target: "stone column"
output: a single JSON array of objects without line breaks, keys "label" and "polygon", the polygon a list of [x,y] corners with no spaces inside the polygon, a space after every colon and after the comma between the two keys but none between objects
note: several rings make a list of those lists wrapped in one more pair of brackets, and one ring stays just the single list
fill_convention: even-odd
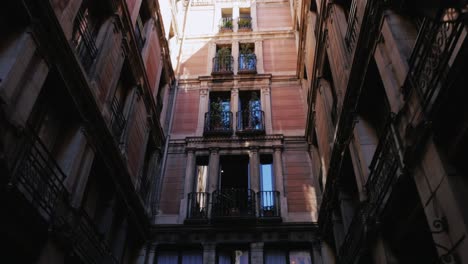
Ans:
[{"label": "stone column", "polygon": [[233,20],[233,32],[237,32],[238,30],[238,22],[240,10],[239,9],[238,3],[237,1],[233,1],[233,16],[232,14]]},{"label": "stone column", "polygon": [[328,242],[322,241],[321,245],[321,249],[322,263],[325,264],[335,264],[336,262],[335,257],[333,251],[327,243]]},{"label": "stone column", "polygon": [[146,264],[153,264],[155,263],[156,251],[157,244],[150,244],[149,249],[147,255]]},{"label": "stone column", "polygon": [[208,191],[210,194],[214,191],[218,189],[219,168],[219,152],[218,154],[219,149],[217,148],[210,148],[209,168],[208,181],[207,185],[208,187]]},{"label": "stone column", "polygon": [[252,189],[256,194],[259,190],[260,176],[259,155],[258,151],[258,147],[252,147],[251,146],[249,155],[250,179],[250,189]]},{"label": "stone column", "polygon": [[273,164],[274,182],[275,190],[279,191],[280,193],[280,202],[281,216],[286,218],[287,214],[287,199],[285,190],[284,185],[283,170],[282,153],[282,149],[283,147],[279,145],[275,146],[274,147]]},{"label": "stone column", "polygon": [[[263,43],[261,40],[257,40],[256,42],[255,40],[255,53],[257,60],[256,69],[257,67],[257,73],[261,74],[264,73],[263,56]],[[255,25],[254,20],[255,22],[255,18],[253,18],[252,23],[253,27]],[[254,29],[253,29],[254,31],[256,30]]]},{"label": "stone column", "polygon": [[251,243],[250,248],[251,255],[251,259],[253,264],[263,264],[264,262],[263,257],[263,253],[264,243],[262,242],[259,242],[255,243]]},{"label": "stone column", "polygon": [[231,111],[233,114],[232,125],[233,123],[233,128],[234,134],[237,129],[237,112],[241,109],[237,109],[239,108],[239,92],[238,88],[232,88],[231,91]]},{"label": "stone column", "polygon": [[203,264],[211,264],[216,263],[216,245],[213,243],[206,243],[204,244],[203,245]]},{"label": "stone column", "polygon": [[199,93],[200,98],[199,103],[198,123],[197,125],[196,136],[202,136],[203,134],[205,122],[205,115],[208,111],[209,101],[209,94],[208,89],[201,89]]},{"label": "stone column", "polygon": [[320,241],[318,240],[313,242],[312,243],[312,263],[317,264],[323,264],[322,256],[321,252],[321,248],[322,246]]},{"label": "stone column", "polygon": [[238,66],[239,48],[239,41],[233,41],[232,46],[232,54],[234,61],[232,65],[233,69],[234,76],[235,75],[236,75],[238,70]]},{"label": "stone column", "polygon": [[272,128],[271,108],[271,106],[270,87],[265,87],[261,88],[261,102],[262,108],[264,112],[264,116],[265,120],[264,119],[265,124],[265,128],[266,134],[271,134],[273,133]]},{"label": "stone column", "polygon": [[179,218],[178,222],[182,224],[184,220],[186,215],[188,199],[188,194],[193,191],[193,182],[194,182],[193,178],[195,170],[195,154],[193,149],[187,149],[187,156],[185,173],[184,188],[184,192],[183,197],[180,204],[179,211]]}]

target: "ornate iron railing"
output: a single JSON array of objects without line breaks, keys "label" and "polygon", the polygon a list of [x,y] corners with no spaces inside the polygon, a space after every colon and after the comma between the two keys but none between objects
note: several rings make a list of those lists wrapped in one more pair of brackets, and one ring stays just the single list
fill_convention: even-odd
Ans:
[{"label": "ornate iron railing", "polygon": [[102,236],[99,233],[93,221],[87,214],[84,210],[80,210],[77,217],[78,217],[76,225],[73,232],[74,238],[74,243],[73,248],[75,253],[86,263],[92,264],[107,263],[119,263],[118,261],[112,253],[109,246]]},{"label": "ornate iron railing", "polygon": [[25,147],[22,152],[21,156],[17,163],[14,176],[9,183],[18,189],[23,195],[38,211],[45,219],[50,219],[53,213],[59,197],[64,194],[65,188],[63,184],[66,176],[58,165],[46,146],[35,132],[29,129],[25,129]]},{"label": "ornate iron railing", "polygon": [[239,61],[238,72],[241,73],[256,73],[256,61],[257,63],[256,55],[254,54],[240,54],[239,56],[238,63]]},{"label": "ornate iron railing", "polygon": [[241,30],[252,30],[252,18],[250,17],[240,17],[238,20],[238,29]]},{"label": "ornate iron railing", "polygon": [[94,26],[90,18],[91,15],[85,5],[82,5],[79,10],[74,21],[72,43],[79,58],[85,70],[88,72],[93,64],[98,52],[95,39],[94,32]]},{"label": "ornate iron railing", "polygon": [[205,113],[205,120],[204,133],[205,135],[214,134],[228,134],[228,135],[232,133],[232,112],[228,111],[222,111],[220,112],[213,111]]},{"label": "ornate iron railing", "polygon": [[357,209],[344,240],[339,250],[338,254],[339,264],[357,263],[358,258],[360,254],[365,248],[366,241],[368,233],[368,225],[369,217],[366,210],[366,204],[362,204],[360,208]]},{"label": "ornate iron railing", "polygon": [[222,17],[219,25],[220,31],[232,31],[233,27],[233,18],[231,17]]},{"label": "ornate iron railing", "polygon": [[140,52],[141,52],[145,44],[146,39],[144,33],[144,24],[142,20],[140,15],[138,15],[135,27],[135,35],[138,48]]},{"label": "ornate iron railing", "polygon": [[258,199],[258,207],[259,217],[267,218],[270,217],[279,217],[281,216],[280,209],[280,195],[279,191],[261,191],[257,193]]},{"label": "ornate iron railing", "polygon": [[357,9],[357,5],[358,1],[357,0],[353,0],[350,9],[347,22],[348,23],[345,37],[345,41],[348,52],[352,52],[355,46],[357,41],[358,31],[358,24]]},{"label": "ornate iron railing", "polygon": [[242,111],[238,111],[237,114],[237,133],[253,133],[255,134],[260,133],[264,133],[265,131],[264,116],[264,112],[260,110],[248,111],[250,110],[246,110]]},{"label": "ornate iron railing", "polygon": [[410,92],[414,90],[420,98],[423,111],[428,111],[440,91],[445,85],[450,68],[449,62],[454,52],[457,43],[464,27],[462,22],[446,22],[434,21],[426,17],[421,24],[418,36],[409,63],[410,67],[404,87],[405,96],[408,96]]},{"label": "ornate iron railing", "polygon": [[209,193],[205,192],[193,192],[188,194],[188,202],[187,219],[208,219]]},{"label": "ornate iron railing", "polygon": [[403,158],[401,154],[400,143],[398,136],[394,127],[394,115],[391,114],[385,127],[385,132],[380,139],[372,161],[370,167],[370,173],[366,185],[368,199],[357,209],[339,252],[339,257],[340,263],[355,263],[359,255],[365,248],[366,241],[376,220],[385,206],[386,200],[389,196],[394,185],[398,177],[403,171]]},{"label": "ornate iron railing", "polygon": [[255,195],[254,190],[248,189],[236,189],[227,189],[217,190],[213,192],[212,197],[212,209],[211,214],[213,218],[222,217],[255,217],[256,213],[255,206],[256,208]]},{"label": "ornate iron railing", "polygon": [[126,121],[123,112],[123,108],[117,98],[112,99],[111,110],[112,115],[111,116],[111,129],[115,139],[120,143],[120,138],[125,127],[126,123]]},{"label": "ornate iron railing", "polygon": [[394,126],[394,115],[391,114],[385,128],[384,133],[380,140],[370,165],[370,171],[368,179],[366,183],[367,195],[368,201],[372,209],[372,214],[378,214],[380,209],[384,208],[384,202],[396,180],[403,171],[403,158],[401,152],[399,137]]},{"label": "ornate iron railing", "polygon": [[213,65],[212,74],[232,74],[233,72],[233,62],[234,60],[232,56],[215,56],[213,59]]}]

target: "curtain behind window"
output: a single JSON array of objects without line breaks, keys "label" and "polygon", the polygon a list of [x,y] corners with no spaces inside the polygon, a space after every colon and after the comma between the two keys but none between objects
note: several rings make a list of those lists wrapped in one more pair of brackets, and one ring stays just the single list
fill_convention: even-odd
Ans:
[{"label": "curtain behind window", "polygon": [[157,260],[157,264],[178,264],[178,253],[176,252],[171,252],[169,251],[165,252],[163,251],[158,254]]},{"label": "curtain behind window", "polygon": [[184,251],[182,257],[182,264],[202,264],[203,260],[203,257],[202,252],[198,251]]}]

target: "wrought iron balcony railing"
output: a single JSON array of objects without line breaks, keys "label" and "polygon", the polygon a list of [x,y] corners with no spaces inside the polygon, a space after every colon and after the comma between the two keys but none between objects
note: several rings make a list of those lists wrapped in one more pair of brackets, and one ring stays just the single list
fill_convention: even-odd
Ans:
[{"label": "wrought iron balcony railing", "polygon": [[236,133],[241,134],[260,134],[265,132],[264,116],[264,112],[260,110],[256,110],[252,111],[247,110],[245,111],[238,111],[237,114],[237,129]]},{"label": "wrought iron balcony railing", "polygon": [[74,250],[77,255],[86,263],[110,263],[114,264],[119,263],[118,261],[112,253],[109,246],[102,236],[99,233],[93,221],[87,214],[83,209],[78,212],[78,219],[73,231],[75,243],[74,244]]},{"label": "wrought iron balcony railing", "polygon": [[232,56],[215,56],[213,59],[213,65],[212,74],[232,74],[233,72],[233,62],[234,60]]},{"label": "wrought iron balcony railing", "polygon": [[381,137],[370,166],[370,173],[366,185],[368,200],[357,209],[339,252],[340,263],[355,263],[362,250],[366,248],[367,239],[371,234],[373,225],[385,207],[386,201],[390,195],[392,187],[396,184],[396,180],[403,171],[403,159],[401,153],[398,135],[393,125],[394,121],[393,113],[388,120],[385,129],[385,134]]},{"label": "wrought iron balcony railing", "polygon": [[204,220],[208,219],[209,193],[205,192],[193,192],[188,194],[188,202],[187,219],[194,220]]},{"label": "wrought iron balcony railing", "polygon": [[454,54],[454,51],[464,27],[463,23],[459,21],[453,22],[446,22],[434,21],[426,17],[421,24],[416,43],[409,61],[410,69],[408,73],[406,81],[404,85],[404,93],[406,97],[413,89],[420,98],[423,111],[429,111],[430,106],[440,92],[446,85],[448,74],[450,70],[450,66],[449,62]]},{"label": "wrought iron balcony railing", "polygon": [[78,11],[74,23],[72,43],[79,58],[86,72],[88,72],[93,64],[98,52],[95,37],[93,33],[94,26],[90,18],[91,15],[86,7],[83,5]]},{"label": "wrought iron balcony railing", "polygon": [[280,211],[280,195],[279,191],[261,191],[257,193],[258,197],[258,207],[259,207],[258,211],[259,217],[264,218],[276,217],[276,218],[281,216]]},{"label": "wrought iron balcony railing", "polygon": [[123,113],[123,109],[118,99],[114,98],[112,101],[111,108],[111,129],[114,137],[119,144],[120,142],[120,138],[125,127],[126,123],[126,121]]},{"label": "wrought iron balcony railing", "polygon": [[357,41],[358,29],[358,25],[357,8],[358,0],[353,0],[351,4],[347,22],[348,24],[346,33],[345,37],[345,41],[348,52],[352,52],[354,48]]},{"label": "wrought iron balcony railing", "polygon": [[144,24],[142,20],[140,15],[138,15],[135,28],[135,35],[138,48],[140,52],[142,51],[145,44],[146,40],[144,33]]},{"label": "wrought iron balcony railing", "polygon": [[372,206],[372,213],[377,214],[380,210],[384,208],[384,203],[397,179],[399,175],[403,173],[403,158],[401,152],[399,137],[394,126],[394,116],[392,114],[387,122],[384,135],[380,139],[372,160],[370,166],[370,171],[368,179],[366,183],[367,195],[370,206]]},{"label": "wrought iron balcony railing", "polygon": [[232,134],[232,112],[228,111],[222,111],[220,112],[213,111],[205,113],[205,118],[204,135],[228,135]]},{"label": "wrought iron balcony railing", "polygon": [[220,21],[220,26],[219,24],[220,31],[232,31],[233,27],[233,18],[231,17],[222,17]]},{"label": "wrought iron balcony railing", "polygon": [[252,18],[250,17],[240,17],[238,20],[238,30],[241,31],[248,31],[252,30]]},{"label": "wrought iron balcony railing", "polygon": [[21,155],[17,162],[15,172],[9,184],[15,187],[26,199],[33,207],[37,208],[39,214],[46,219],[49,220],[54,212],[59,197],[64,194],[65,190],[63,183],[66,177],[54,158],[49,151],[40,138],[36,135],[34,131],[27,129],[25,135],[25,148],[21,151]]},{"label": "wrought iron balcony railing", "polygon": [[238,73],[255,73],[257,72],[256,67],[256,62],[257,62],[255,54],[241,54],[240,53],[238,63],[239,61]]},{"label": "wrought iron balcony railing", "polygon": [[253,190],[249,189],[236,189],[227,189],[217,190],[213,192],[212,197],[212,210],[211,212],[212,218],[228,218],[232,217],[255,218],[256,216],[256,209],[255,194]]}]

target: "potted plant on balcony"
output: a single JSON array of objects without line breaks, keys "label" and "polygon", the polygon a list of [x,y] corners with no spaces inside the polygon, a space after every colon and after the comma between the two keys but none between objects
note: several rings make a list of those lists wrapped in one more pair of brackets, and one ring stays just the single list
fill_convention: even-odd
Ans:
[{"label": "potted plant on balcony", "polygon": [[232,20],[232,19],[227,18],[223,18],[220,26],[220,32],[232,32],[233,27]]},{"label": "potted plant on balcony", "polygon": [[223,119],[222,115],[223,111],[222,105],[222,101],[220,97],[219,97],[215,100],[217,101],[212,101],[210,105],[210,117],[211,121],[210,128],[216,130],[221,130],[223,127]]},{"label": "potted plant on balcony", "polygon": [[231,70],[231,50],[227,47],[221,47],[217,52],[217,61],[214,63],[217,63],[216,71],[221,73],[224,72],[230,72]]},{"label": "potted plant on balcony", "polygon": [[251,20],[250,18],[240,17],[238,23],[238,32],[249,31],[253,30],[252,29]]}]

